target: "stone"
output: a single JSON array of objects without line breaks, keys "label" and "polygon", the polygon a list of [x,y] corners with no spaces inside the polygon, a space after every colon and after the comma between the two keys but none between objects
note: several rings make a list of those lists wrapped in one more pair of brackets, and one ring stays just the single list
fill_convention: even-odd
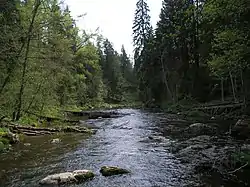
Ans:
[{"label": "stone", "polygon": [[186,135],[193,136],[208,135],[214,135],[216,132],[216,128],[213,127],[209,125],[201,123],[195,123],[191,125],[185,129],[184,128],[184,132]]},{"label": "stone", "polygon": [[76,178],[78,182],[83,182],[94,177],[94,173],[92,171],[86,170],[76,170],[72,172],[74,173],[73,174],[75,178]]},{"label": "stone", "polygon": [[67,172],[56,174],[50,175],[39,181],[39,184],[42,185],[60,185],[65,184],[80,183],[85,181],[94,177],[94,173],[92,171],[88,170],[78,170],[71,172]]},{"label": "stone", "polygon": [[240,150],[244,152],[250,152],[250,144],[245,144],[241,146]]},{"label": "stone", "polygon": [[20,142],[20,140],[18,134],[15,134],[9,131],[3,136],[3,137],[7,139],[8,139],[10,144],[15,144]]},{"label": "stone", "polygon": [[232,127],[231,134],[233,136],[240,139],[248,139],[246,138],[250,137],[250,120],[244,119],[239,119],[236,124]]},{"label": "stone", "polygon": [[54,139],[50,142],[53,144],[57,144],[61,142],[62,141],[58,138]]},{"label": "stone", "polygon": [[111,176],[113,175],[126,174],[131,172],[129,170],[117,167],[109,166],[105,166],[101,167],[100,173],[104,176]]}]

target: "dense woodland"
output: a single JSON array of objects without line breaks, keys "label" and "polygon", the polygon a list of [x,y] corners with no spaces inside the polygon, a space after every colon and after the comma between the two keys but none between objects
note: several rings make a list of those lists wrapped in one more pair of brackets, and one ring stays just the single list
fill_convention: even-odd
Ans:
[{"label": "dense woodland", "polygon": [[146,103],[153,103],[158,105],[165,106],[170,103],[177,103],[183,100],[190,100],[200,102],[209,102],[215,100],[249,103],[250,95],[250,65],[250,18],[250,4],[249,0],[163,0],[160,18],[154,31],[150,23],[150,7],[148,7],[146,0],[138,0],[133,29],[134,36],[135,56],[135,70],[139,81],[140,99]]},{"label": "dense woodland", "polygon": [[77,20],[73,20],[68,6],[56,0],[29,0],[25,1],[17,0],[5,0],[0,2],[0,50],[1,54],[0,61],[0,96],[0,106],[1,116],[6,116],[10,117],[14,120],[19,120],[22,115],[29,112],[44,114],[49,114],[53,108],[74,107],[88,107],[97,106],[101,103],[125,103],[132,99],[136,92],[135,79],[133,75],[132,63],[123,46],[119,53],[115,51],[111,42],[103,36],[98,33],[89,33],[77,27]]},{"label": "dense woodland", "polygon": [[163,0],[159,20],[154,30],[151,24],[150,19],[150,8],[145,0],[137,0],[133,27],[134,55],[134,63],[129,57],[124,48],[117,52],[110,41],[99,33],[88,33],[77,26],[77,20],[73,19],[67,5],[56,0],[1,0],[0,5],[0,62],[0,108],[1,116],[6,116],[18,121],[22,115],[32,111],[36,113],[48,113],[52,108],[96,106],[101,103],[125,103],[134,102],[137,98],[148,106],[156,105],[163,107],[185,100],[191,100],[197,102],[207,102],[215,100],[241,102],[247,105],[250,98],[250,35],[249,28],[250,4],[248,0]]}]

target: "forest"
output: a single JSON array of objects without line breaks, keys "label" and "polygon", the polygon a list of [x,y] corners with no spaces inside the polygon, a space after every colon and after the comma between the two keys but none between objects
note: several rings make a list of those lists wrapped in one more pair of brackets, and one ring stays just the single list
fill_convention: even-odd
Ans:
[{"label": "forest", "polygon": [[134,55],[132,60],[123,47],[119,53],[115,50],[111,41],[97,31],[93,33],[89,33],[84,30],[80,30],[67,5],[56,0],[31,0],[27,1],[15,0],[5,0],[1,2],[0,16],[1,22],[0,47],[1,55],[0,90],[1,94],[0,103],[1,118],[6,117],[16,121],[31,111],[40,114],[52,114],[55,110],[81,107],[86,109],[103,106],[107,104],[122,104],[126,105],[139,102],[148,107],[159,107],[163,108],[186,101],[194,103],[205,103],[213,101],[240,103],[247,109],[249,98],[249,74],[249,55],[249,27],[250,5],[248,0],[164,0],[155,30],[151,24],[150,15],[150,8],[145,0],[137,0],[132,31],[133,31]]},{"label": "forest", "polygon": [[[59,0],[0,0],[0,154],[0,186],[23,187],[31,187],[39,185],[66,185],[76,183],[77,187],[84,182],[89,186],[223,186],[249,186],[250,162],[250,8],[250,0],[163,0],[157,24],[152,24],[150,7],[147,0],[138,0],[134,2],[135,7],[134,18],[131,22],[131,44],[135,48],[131,55],[123,44],[118,51],[110,39],[103,35],[99,29],[92,31],[81,29],[80,20],[85,18],[84,13],[75,17],[67,4]],[[111,1],[106,1],[108,6],[112,6]],[[100,4],[103,0],[94,2]],[[113,24],[114,30],[117,25]]]},{"label": "forest", "polygon": [[83,107],[87,109],[101,105],[104,103],[125,103],[134,98],[136,88],[132,65],[132,63],[123,46],[120,52],[115,51],[112,43],[106,38],[98,33],[88,33],[78,28],[76,24],[77,20],[74,20],[71,15],[68,6],[56,0],[30,0],[28,1],[7,0],[1,1],[0,18],[1,27],[0,46],[1,55],[0,62],[0,89],[1,95],[0,102],[0,109],[1,117],[5,116],[17,122],[23,116],[30,112],[48,115],[59,109]]},{"label": "forest", "polygon": [[171,103],[177,103],[183,100],[187,100],[200,103],[210,102],[215,100],[224,102],[243,103],[247,107],[249,99],[249,74],[249,63],[250,55],[249,50],[250,4],[248,0],[163,0],[160,18],[154,31],[150,23],[150,8],[145,0],[139,0],[137,3],[137,8],[133,27],[135,52],[135,71],[138,76],[140,100],[146,103],[152,102],[162,107],[166,107]]}]

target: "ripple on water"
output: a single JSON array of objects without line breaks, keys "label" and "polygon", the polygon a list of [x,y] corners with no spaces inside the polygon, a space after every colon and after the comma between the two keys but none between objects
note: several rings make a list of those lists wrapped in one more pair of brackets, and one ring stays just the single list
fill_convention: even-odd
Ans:
[{"label": "ripple on water", "polygon": [[[172,186],[180,187],[184,185],[188,174],[188,169],[184,166],[170,153],[169,148],[172,142],[168,139],[161,137],[157,120],[162,114],[155,114],[138,110],[118,110],[121,112],[134,114],[121,117],[122,118],[90,120],[86,122],[94,126],[99,129],[96,134],[88,138],[79,136],[66,135],[62,140],[62,144],[56,145],[52,145],[48,143],[51,137],[30,139],[31,146],[19,150],[19,155],[11,156],[11,154],[4,156],[5,161],[0,160],[0,168],[5,170],[4,174],[8,176],[0,178],[5,187],[32,187],[36,186],[38,181],[49,174],[80,169],[89,169],[94,171],[97,175],[94,179],[83,184],[72,185],[76,187],[127,187],[131,186],[135,187]],[[102,165],[108,165],[117,166],[131,170],[130,174],[120,176],[104,177],[100,175],[99,171]],[[148,140],[148,136],[158,136],[160,140]],[[9,165],[6,164],[7,161],[13,163]]]}]

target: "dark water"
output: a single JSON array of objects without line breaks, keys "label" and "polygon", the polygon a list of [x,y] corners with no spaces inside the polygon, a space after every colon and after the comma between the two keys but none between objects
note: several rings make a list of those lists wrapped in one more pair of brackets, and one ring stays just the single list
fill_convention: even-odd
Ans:
[{"label": "dark water", "polygon": [[[189,169],[180,163],[170,152],[172,140],[162,136],[159,123],[163,115],[137,110],[126,110],[119,110],[119,112],[132,113],[123,117],[114,119],[103,119],[88,121],[90,125],[96,127],[98,130],[96,134],[88,137],[81,134],[70,134],[61,136],[62,143],[56,145],[50,144],[51,136],[29,138],[24,141],[31,143],[31,146],[22,146],[14,148],[14,150],[6,154],[0,156],[0,187],[33,187],[38,186],[38,181],[50,174],[81,169],[88,169],[92,170],[96,173],[96,177],[92,180],[82,184],[71,186],[84,187],[157,187],[174,186],[178,187],[185,186],[192,180],[189,175]],[[99,174],[100,167],[105,165],[117,166],[131,170],[131,174],[119,176],[104,177]],[[159,136],[160,140],[158,141],[149,140],[147,136]]]}]

